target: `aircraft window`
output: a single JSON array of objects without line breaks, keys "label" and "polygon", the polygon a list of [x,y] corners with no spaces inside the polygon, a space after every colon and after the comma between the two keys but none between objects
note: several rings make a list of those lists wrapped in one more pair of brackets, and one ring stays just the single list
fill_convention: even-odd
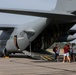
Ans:
[{"label": "aircraft window", "polygon": [[12,39],[14,37],[12,36],[9,38]]},{"label": "aircraft window", "polygon": [[24,37],[25,32],[23,31],[21,32],[20,33],[21,37]]}]

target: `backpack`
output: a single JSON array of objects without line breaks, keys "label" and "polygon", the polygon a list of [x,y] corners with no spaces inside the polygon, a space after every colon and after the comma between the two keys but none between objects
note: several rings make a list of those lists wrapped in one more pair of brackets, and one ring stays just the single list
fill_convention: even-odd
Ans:
[{"label": "backpack", "polygon": [[53,48],[53,52],[56,52],[55,47]]}]

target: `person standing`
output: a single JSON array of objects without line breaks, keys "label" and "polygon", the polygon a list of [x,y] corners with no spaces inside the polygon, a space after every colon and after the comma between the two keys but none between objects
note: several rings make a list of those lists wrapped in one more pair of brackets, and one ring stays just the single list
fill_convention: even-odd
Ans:
[{"label": "person standing", "polygon": [[59,59],[59,54],[60,50],[57,44],[56,44],[54,48],[53,49],[53,50],[55,54],[55,61],[56,59],[58,63]]},{"label": "person standing", "polygon": [[67,44],[64,46],[64,52],[63,63],[66,61],[66,56],[67,58],[67,59],[70,63],[70,59],[69,50],[69,48]]},{"label": "person standing", "polygon": [[58,63],[59,61],[59,57],[60,49],[58,45],[57,47],[56,54],[56,59]]},{"label": "person standing", "polygon": [[70,43],[68,47],[69,47],[69,49],[70,59],[71,61],[75,61],[74,50],[75,50],[73,42],[72,44]]}]

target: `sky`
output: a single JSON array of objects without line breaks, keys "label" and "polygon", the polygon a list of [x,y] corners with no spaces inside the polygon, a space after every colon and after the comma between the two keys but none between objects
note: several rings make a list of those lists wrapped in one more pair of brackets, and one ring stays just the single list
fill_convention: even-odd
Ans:
[{"label": "sky", "polygon": [[[43,10],[50,10],[50,11],[55,8],[56,2],[58,0],[0,0],[0,8],[15,8],[26,9],[30,9]],[[28,23],[39,18],[39,17],[26,16],[24,15],[10,14],[0,13],[0,24],[23,24]]]}]

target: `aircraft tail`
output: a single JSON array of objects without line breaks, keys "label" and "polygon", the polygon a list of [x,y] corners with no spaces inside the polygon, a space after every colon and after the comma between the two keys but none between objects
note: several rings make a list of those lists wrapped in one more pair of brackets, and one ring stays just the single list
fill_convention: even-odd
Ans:
[{"label": "aircraft tail", "polygon": [[57,0],[57,4],[56,5],[55,10],[60,11],[71,12],[69,13],[76,11],[76,0]]}]

